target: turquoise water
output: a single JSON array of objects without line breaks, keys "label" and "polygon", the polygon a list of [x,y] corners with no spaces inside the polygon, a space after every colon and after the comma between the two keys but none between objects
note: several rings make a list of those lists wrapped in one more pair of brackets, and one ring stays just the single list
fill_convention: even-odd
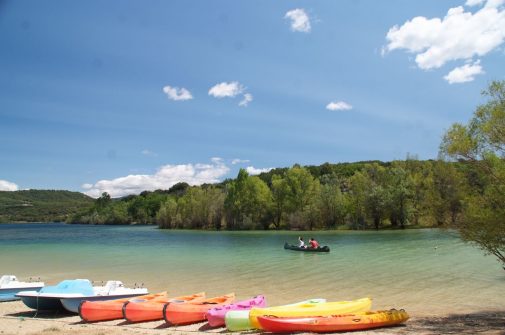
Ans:
[{"label": "turquoise water", "polygon": [[[374,299],[374,308],[404,308],[413,313],[422,314],[483,311],[505,308],[505,272],[493,257],[483,255],[482,251],[462,242],[455,233],[437,229],[367,232],[340,231],[336,232],[213,232],[160,230],[151,226],[96,226],[53,224],[0,224],[0,274],[13,274],[23,279],[38,277],[50,284],[66,279],[85,278],[96,281],[120,280],[131,286],[142,283],[152,291],[167,290],[175,295],[206,291],[208,296],[234,292],[241,298],[264,293],[270,304],[286,303],[304,299],[322,297],[332,300],[348,300],[369,296]],[[298,234],[303,234],[307,239],[313,235],[324,245],[330,246],[331,252],[327,254],[305,253],[283,250],[284,242],[296,243]]]}]

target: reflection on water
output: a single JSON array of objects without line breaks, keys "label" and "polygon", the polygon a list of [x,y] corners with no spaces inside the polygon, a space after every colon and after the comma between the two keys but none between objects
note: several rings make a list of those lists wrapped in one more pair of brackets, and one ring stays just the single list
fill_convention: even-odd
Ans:
[{"label": "reflection on water", "polygon": [[[0,224],[0,274],[14,274],[24,279],[31,276],[39,277],[49,283],[71,278],[87,278],[97,281],[116,279],[131,285],[144,283],[152,292],[166,290],[175,295],[192,293],[204,290],[211,296],[234,291],[240,298],[265,293],[270,304],[286,303],[307,298],[323,297],[332,300],[354,299],[369,296],[373,298],[375,308],[404,308],[416,313],[466,312],[505,308],[505,273],[494,258],[483,256],[481,251],[462,242],[454,233],[438,230],[422,230],[363,232],[217,232],[165,231],[149,226],[83,226],[56,224]],[[285,241],[295,243],[299,234],[316,237],[322,245],[329,245],[332,252],[317,254],[283,250]]]}]

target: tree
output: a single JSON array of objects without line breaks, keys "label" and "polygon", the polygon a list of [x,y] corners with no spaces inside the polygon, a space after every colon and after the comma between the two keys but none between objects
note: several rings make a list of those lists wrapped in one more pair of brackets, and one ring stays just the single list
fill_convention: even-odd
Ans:
[{"label": "tree", "polygon": [[466,206],[464,207],[462,220],[456,226],[459,230],[463,239],[474,243],[487,252],[494,255],[505,265],[505,128],[505,81],[493,81],[483,93],[489,100],[477,108],[472,118],[467,125],[454,123],[444,136],[441,146],[441,153],[452,159],[456,159],[469,165],[483,177],[482,189],[477,189],[465,199]]},{"label": "tree", "polygon": [[319,198],[319,202],[321,217],[325,227],[330,228],[335,228],[339,224],[344,224],[347,213],[347,210],[344,197],[341,191],[340,179],[334,175],[325,174],[321,178],[321,188]]},{"label": "tree", "polygon": [[249,176],[246,170],[240,169],[237,178],[228,185],[227,193],[225,201],[225,207],[228,213],[227,218],[228,228],[254,229],[256,224],[261,224],[265,230],[270,224],[269,215],[272,204],[272,194],[266,183],[256,176]]}]

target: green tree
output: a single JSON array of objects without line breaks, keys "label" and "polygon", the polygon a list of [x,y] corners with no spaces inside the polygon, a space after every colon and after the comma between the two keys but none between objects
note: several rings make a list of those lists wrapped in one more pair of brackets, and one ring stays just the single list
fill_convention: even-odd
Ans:
[{"label": "green tree", "polygon": [[270,224],[270,212],[272,205],[272,194],[266,183],[256,176],[249,176],[246,170],[240,169],[237,177],[232,183],[228,184],[227,193],[225,201],[225,207],[228,213],[227,225],[229,229],[254,229],[258,223],[266,230]]},{"label": "green tree", "polygon": [[496,256],[505,266],[505,127],[505,81],[493,81],[482,94],[488,98],[487,102],[476,109],[472,118],[467,125],[456,123],[452,125],[445,135],[441,145],[441,152],[448,157],[466,163],[481,174],[483,182],[482,189],[473,191],[465,200],[466,204],[462,219],[456,226],[459,230],[463,239],[475,243],[485,251]]},{"label": "green tree", "polygon": [[322,222],[326,228],[335,228],[338,224],[342,225],[345,224],[345,220],[347,213],[345,198],[341,191],[341,182],[339,178],[332,174],[326,174],[321,177],[321,187],[319,197],[319,203]]}]

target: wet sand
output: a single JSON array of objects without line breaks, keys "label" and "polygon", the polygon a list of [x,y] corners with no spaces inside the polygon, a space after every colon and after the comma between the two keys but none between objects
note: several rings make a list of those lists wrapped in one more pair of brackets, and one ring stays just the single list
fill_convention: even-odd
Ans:
[{"label": "wet sand", "polygon": [[[171,334],[175,335],[192,334],[217,334],[228,333],[225,328],[208,329],[205,323],[175,327],[167,327],[164,321],[159,321],[135,324],[130,324],[122,320],[118,320],[91,324],[82,322],[79,316],[62,312],[42,312],[36,313],[25,306],[21,301],[0,303],[0,335],[50,335],[73,334],[111,335],[122,334]],[[403,325],[387,328],[356,332],[349,332],[349,334],[359,335],[392,334],[419,334],[423,335],[442,334],[496,334],[505,335],[505,309],[500,311],[482,311],[471,313],[430,316],[426,315],[411,315],[411,319]],[[259,334],[252,331],[234,334]]]}]

